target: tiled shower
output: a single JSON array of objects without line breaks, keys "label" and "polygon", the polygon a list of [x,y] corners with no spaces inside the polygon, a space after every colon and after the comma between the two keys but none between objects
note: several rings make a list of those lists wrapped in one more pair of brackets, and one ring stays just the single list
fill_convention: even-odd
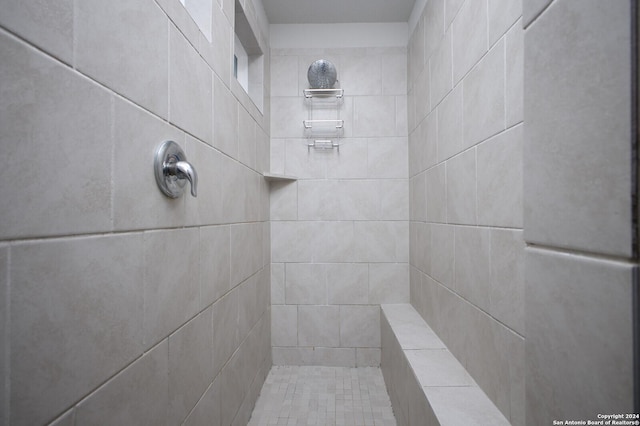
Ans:
[{"label": "tiled shower", "polygon": [[[624,0],[418,0],[407,24],[270,25],[260,0],[21,1],[0,0],[0,156],[5,164],[0,173],[0,425],[162,424],[247,425],[271,366],[380,367],[380,304],[411,303],[510,423],[516,425],[551,424],[552,420],[596,419],[597,414],[634,413],[634,299],[637,294],[636,116],[635,3]],[[337,104],[345,124],[334,148],[322,150],[311,147],[303,125],[310,107],[303,95],[308,65],[321,57],[335,63],[344,97]],[[198,172],[198,195],[169,199],[159,191],[153,172],[154,151],[164,140],[176,140]],[[261,66],[249,70],[249,96],[233,75],[234,29],[246,21],[253,32]],[[327,30],[338,35],[320,43],[314,35]],[[256,86],[263,103],[254,101]]]}]

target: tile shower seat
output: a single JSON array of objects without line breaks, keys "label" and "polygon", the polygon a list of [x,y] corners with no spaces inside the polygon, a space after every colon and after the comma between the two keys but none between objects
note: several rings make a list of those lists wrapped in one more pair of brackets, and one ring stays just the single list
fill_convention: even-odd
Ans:
[{"label": "tile shower seat", "polygon": [[507,420],[486,395],[424,320],[410,304],[387,304],[382,306],[381,322],[382,356],[381,368],[390,397],[395,416],[399,425],[510,425]]}]

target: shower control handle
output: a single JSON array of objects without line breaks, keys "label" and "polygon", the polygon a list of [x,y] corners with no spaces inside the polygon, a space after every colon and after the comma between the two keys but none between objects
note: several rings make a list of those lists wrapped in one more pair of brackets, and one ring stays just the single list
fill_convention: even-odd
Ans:
[{"label": "shower control handle", "polygon": [[167,196],[171,198],[177,198],[181,196],[187,181],[190,183],[191,191],[192,196],[197,197],[197,191],[198,177],[194,167],[186,160],[186,156],[178,144],[173,141],[164,141],[157,150],[154,163],[154,170],[157,183],[161,191]]},{"label": "shower control handle", "polygon": [[179,161],[166,165],[169,175],[173,176],[174,175],[179,179],[186,179],[190,182],[191,188],[191,194],[193,197],[197,197],[197,187],[198,179],[197,174],[194,167],[190,163],[186,161]]}]

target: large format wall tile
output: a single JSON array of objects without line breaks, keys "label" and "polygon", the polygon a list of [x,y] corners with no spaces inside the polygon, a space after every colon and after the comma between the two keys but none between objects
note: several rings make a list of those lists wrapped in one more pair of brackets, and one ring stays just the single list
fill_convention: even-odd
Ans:
[{"label": "large format wall tile", "polygon": [[488,0],[488,17],[489,39],[489,45],[492,45],[507,32],[507,31],[522,15],[522,0]]},{"label": "large format wall tile", "polygon": [[526,127],[524,147],[525,239],[535,243],[623,256],[631,256],[631,143],[631,50],[619,47],[630,44],[629,6],[627,2],[604,3],[595,1],[564,0],[552,4],[525,34],[525,55],[527,63],[524,70]]},{"label": "large format wall tile", "polygon": [[467,74],[487,50],[488,45],[487,16],[487,12],[486,3],[482,1],[465,1],[452,24],[453,50],[453,81],[455,85]]},{"label": "large format wall tile", "polygon": [[506,81],[505,94],[506,98],[505,102],[506,106],[506,124],[507,128],[523,121],[523,96],[522,96],[524,72],[524,34],[521,21],[518,21],[506,35]]},{"label": "large format wall tile", "polygon": [[[0,16],[0,25],[8,29],[64,62],[71,64],[73,56],[74,4],[73,0],[64,0],[51,3],[38,0],[3,0],[0,5],[3,12]],[[50,19],[53,15],[57,19]]]},{"label": "large format wall tile", "polygon": [[168,373],[169,383],[169,418],[173,424],[181,423],[198,401],[214,378],[212,316],[212,309],[208,308],[169,337],[168,344],[169,369]]},{"label": "large format wall tile", "polygon": [[395,97],[391,96],[367,96],[365,97],[356,97],[354,103],[354,111],[353,128],[354,136],[363,137],[373,137],[396,136],[396,116]]},{"label": "large format wall tile", "polygon": [[571,418],[595,419],[598,412],[627,413],[633,411],[632,284],[633,267],[626,263],[527,248],[525,261],[526,279],[526,354],[527,424],[548,424],[552,419]]},{"label": "large format wall tile", "polygon": [[[154,344],[178,328],[197,313],[199,309],[199,257],[198,253],[199,245],[199,233],[197,229],[186,229],[182,230],[148,232],[144,234],[144,265],[145,269],[144,280],[144,340],[146,348]],[[173,247],[183,247],[177,252]]]},{"label": "large format wall tile", "polygon": [[447,31],[438,48],[435,52],[429,63],[430,67],[431,83],[431,93],[432,105],[437,105],[449,92],[453,88],[452,77],[452,66],[451,31]]},{"label": "large format wall tile", "polygon": [[132,2],[121,0],[105,3],[98,0],[89,0],[76,3],[75,18],[75,59],[77,69],[95,79],[110,88],[162,117],[167,119],[168,109],[168,88],[169,34],[167,17],[160,8],[151,2]]},{"label": "large format wall tile", "polygon": [[275,347],[286,347],[288,346],[293,347],[297,346],[297,341],[298,319],[297,315],[298,307],[294,305],[272,305],[271,310],[271,316],[272,320],[271,327],[271,332],[272,340],[271,344]]},{"label": "large format wall tile", "polygon": [[330,264],[326,265],[326,272],[328,304],[367,304],[369,301],[369,268],[367,264],[358,264],[346,263],[344,264]]},{"label": "large format wall tile", "polygon": [[340,310],[339,306],[310,306],[302,305],[298,307],[298,342],[300,346],[315,346],[338,347],[340,342],[340,337],[339,333],[340,325]]},{"label": "large format wall tile", "polygon": [[486,312],[489,311],[491,278],[490,274],[491,258],[491,237],[490,230],[486,228],[464,227],[456,228],[454,249],[455,255],[454,282],[454,289],[463,297],[473,304]]},{"label": "large format wall tile", "polygon": [[238,102],[228,88],[224,85],[220,79],[214,78],[214,103],[213,107],[214,119],[213,127],[214,133],[213,145],[225,153],[235,158],[238,153],[238,138],[239,136],[237,132],[239,120],[238,113]]},{"label": "large format wall tile", "polygon": [[[219,1],[212,2],[214,39],[210,44],[179,0],[143,0],[130,4],[119,0],[107,7],[100,2],[58,2],[2,0],[0,22],[0,156],[10,159],[1,173],[0,240],[11,240],[10,244],[0,242],[0,339],[3,350],[0,359],[0,424],[180,424],[199,400],[187,424],[245,424],[271,361],[270,348],[269,269],[270,253],[268,185],[255,170],[268,171],[268,105],[263,116],[254,106],[221,99],[240,115],[230,132],[243,143],[223,154],[213,146],[213,77],[219,78],[227,91],[230,83],[232,26]],[[167,199],[157,188],[152,169],[154,150],[167,138],[180,144],[201,177],[198,198]],[[248,264],[231,263],[232,239],[234,249],[248,254]],[[234,2],[225,1],[225,10],[233,20]],[[237,226],[233,240],[229,223],[251,223]]]},{"label": "large format wall tile", "polygon": [[0,129],[0,157],[8,159],[0,172],[0,181],[16,183],[2,185],[0,209],[0,236],[7,238],[74,234],[109,231],[111,227],[111,169],[111,97],[107,92],[88,80],[79,78],[74,72],[9,36],[2,34],[0,38],[0,56],[7,59],[0,62]]},{"label": "large format wall tile", "polygon": [[464,144],[467,148],[496,134],[505,128],[505,75],[504,42],[501,41],[490,50],[464,80],[463,96],[464,100],[463,112],[464,118]]},{"label": "large format wall tile", "polygon": [[212,145],[213,119],[213,99],[212,95],[213,85],[213,73],[204,60],[179,31],[176,27],[170,24],[169,41],[170,45],[169,68],[169,120],[174,124],[207,143]]},{"label": "large format wall tile", "polygon": [[520,125],[500,134],[478,146],[477,153],[478,223],[482,225],[505,227],[522,228],[522,209],[523,187],[522,154],[523,126]]},{"label": "large format wall tile", "polygon": [[346,306],[344,305],[340,307],[340,346],[347,347],[380,347],[380,310],[379,306]]},{"label": "large format wall tile", "polygon": [[475,149],[470,149],[457,156],[447,163],[446,172],[447,173],[446,180],[447,219],[449,223],[464,224],[472,225],[477,223],[477,198],[476,171],[477,165]]},{"label": "large format wall tile", "polygon": [[[410,217],[410,301],[441,337],[453,354],[463,362],[473,377],[505,416],[515,425],[524,422],[524,382],[517,372],[523,371],[524,355],[523,332],[523,244],[521,230],[523,221],[522,158],[522,105],[523,81],[521,1],[488,0],[484,1],[428,0],[411,40],[424,35],[426,68],[410,58],[408,62],[410,125],[409,129]],[[404,413],[401,408],[400,412],[411,421],[417,413]]]},{"label": "large format wall tile", "polygon": [[463,151],[464,147],[463,132],[464,127],[461,125],[463,117],[463,85],[459,84],[454,88],[440,104],[437,109],[437,160],[440,161],[446,160],[455,155]]},{"label": "large format wall tile", "polygon": [[217,300],[229,291],[233,286],[230,273],[230,260],[231,252],[230,231],[229,226],[214,226],[200,228],[200,244],[199,253],[200,275],[200,290],[201,308],[205,308]]},{"label": "large format wall tile", "polygon": [[287,304],[310,305],[322,305],[327,304],[327,274],[325,265],[319,264],[290,263],[286,265],[285,292],[285,300]]},{"label": "large format wall tile", "polygon": [[230,234],[231,254],[230,258],[231,262],[231,271],[230,275],[232,285],[239,283],[255,273],[262,267],[262,225],[258,223],[231,225],[230,230]]},{"label": "large format wall tile", "polygon": [[[114,229],[118,231],[136,229],[151,229],[161,227],[177,226],[184,222],[185,208],[184,198],[172,199],[164,195],[159,188],[149,160],[154,157],[157,149],[164,141],[172,140],[186,150],[183,133],[145,111],[123,100],[115,99],[113,179],[113,201]],[[199,162],[187,153],[188,158],[196,168]],[[185,193],[189,194],[187,186]]]},{"label": "large format wall tile", "polygon": [[489,312],[492,316],[523,336],[525,335],[524,318],[524,249],[525,245],[521,230],[491,229],[491,274],[490,307]]},{"label": "large format wall tile", "polygon": [[[348,328],[340,328],[339,315],[326,321],[327,312],[345,307],[364,307],[385,300],[405,300],[409,297],[408,268],[409,239],[408,120],[416,115],[413,107],[408,109],[407,88],[407,53],[404,47],[372,48],[334,49],[279,49],[273,51],[275,68],[282,71],[282,76],[275,76],[271,87],[279,94],[271,99],[272,166],[299,179],[296,183],[271,184],[271,231],[271,260],[277,263],[271,289],[274,306],[286,303],[287,307],[278,307],[276,333],[286,329],[278,338],[284,345],[273,344],[274,362],[349,366],[378,364],[379,346],[361,347]],[[327,151],[309,149],[301,121],[309,117],[309,101],[303,101],[302,89],[308,87],[306,74],[309,64],[320,57],[333,61],[339,72],[340,85],[345,91],[340,107],[340,117],[346,121],[338,149]],[[337,112],[320,99],[313,100],[315,119],[333,119]],[[434,137],[429,146],[429,162],[436,159],[436,141]],[[294,63],[297,58],[297,78],[284,81]],[[436,134],[437,118],[434,113],[429,120],[431,134]],[[429,99],[421,98],[421,114],[429,108]],[[295,317],[297,324],[294,328],[283,323]],[[340,343],[340,329],[346,341]],[[378,274],[372,279],[371,270]]]},{"label": "large format wall tile", "polygon": [[61,241],[21,244],[12,248],[10,274],[11,288],[11,424],[40,424],[51,420],[115,373],[142,353],[142,305],[143,246],[141,234],[124,236],[81,238]]},{"label": "large format wall tile", "polygon": [[218,374],[236,350],[240,342],[238,314],[239,298],[237,289],[228,293],[214,304],[212,309],[213,325],[213,353],[214,375]]},{"label": "large format wall tile", "polygon": [[166,424],[169,411],[169,394],[170,388],[169,379],[168,345],[166,339],[125,369],[78,405],[75,415],[75,423],[80,424],[98,424],[103,423],[107,420],[114,424]]}]

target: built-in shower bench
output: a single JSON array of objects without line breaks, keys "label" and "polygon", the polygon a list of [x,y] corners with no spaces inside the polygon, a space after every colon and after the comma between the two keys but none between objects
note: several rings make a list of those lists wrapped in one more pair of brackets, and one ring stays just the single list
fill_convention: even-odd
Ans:
[{"label": "built-in shower bench", "polygon": [[481,389],[414,308],[409,304],[381,304],[381,344],[382,348],[381,368],[391,400],[394,413],[399,426],[410,425],[440,425],[444,426],[457,425],[510,425],[507,420]]}]

